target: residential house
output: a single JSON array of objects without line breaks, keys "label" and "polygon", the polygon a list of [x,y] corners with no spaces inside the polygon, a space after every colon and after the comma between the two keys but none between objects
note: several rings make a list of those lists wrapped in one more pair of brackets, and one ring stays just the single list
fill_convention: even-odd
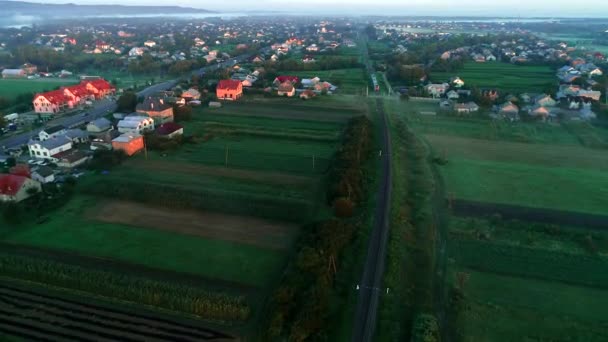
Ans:
[{"label": "residential house", "polygon": [[242,97],[243,90],[243,86],[241,82],[237,80],[220,80],[217,86],[216,91],[216,95],[218,100],[228,100],[233,101],[237,100]]},{"label": "residential house", "polygon": [[428,94],[435,98],[441,97],[442,96],[446,93],[449,88],[449,84],[445,83],[441,84],[429,84],[425,86],[425,90],[426,90]]},{"label": "residential house", "polygon": [[40,131],[38,135],[40,141],[44,141],[53,138],[63,135],[67,132],[67,130],[64,126],[60,125],[55,125],[57,126],[53,126],[45,128]]},{"label": "residential house", "polygon": [[38,71],[38,70],[37,66],[30,63],[26,63],[21,66],[21,70],[22,70],[28,75],[32,75],[37,73]]},{"label": "residential house", "polygon": [[278,86],[278,95],[281,96],[293,97],[295,94],[295,88],[291,82],[287,81]]},{"label": "residential house", "polygon": [[89,136],[87,132],[87,131],[79,129],[69,129],[65,134],[65,136],[71,140],[74,144],[85,143],[89,141]]},{"label": "residential house", "polygon": [[50,167],[46,166],[40,166],[38,167],[32,171],[32,179],[39,182],[43,184],[51,183],[55,181],[55,176],[54,172]]},{"label": "residential house", "polygon": [[106,96],[115,94],[116,89],[110,83],[103,79],[96,79],[94,80],[86,80],[81,82],[91,94],[96,99],[100,99]]},{"label": "residential house", "polygon": [[126,117],[122,120],[118,122],[118,132],[125,134],[141,134],[145,132],[152,131],[154,130],[155,124],[154,119],[146,116],[135,115],[131,116],[131,115]]},{"label": "residential house", "polygon": [[311,52],[317,52],[319,51],[319,47],[315,44],[313,44],[311,45],[307,47],[306,46],[306,51]]},{"label": "residential house", "polygon": [[34,112],[41,114],[55,114],[67,109],[74,107],[74,101],[68,96],[66,96],[64,90],[57,90],[48,92],[36,94],[33,100]]},{"label": "residential house", "polygon": [[460,96],[457,91],[453,90],[449,90],[451,91],[447,92],[446,97],[451,100],[455,100],[459,98]]},{"label": "residential house", "polygon": [[546,107],[553,107],[557,105],[557,101],[553,99],[550,95],[544,94],[542,94],[534,98],[534,103],[541,106]]},{"label": "residential house", "polygon": [[276,77],[274,81],[273,80],[273,85],[277,86],[285,82],[289,82],[295,85],[296,84],[299,82],[299,77],[295,76],[282,75],[277,77]]},{"label": "residential house", "polygon": [[144,48],[140,47],[134,47],[129,50],[128,55],[131,57],[135,57],[142,56],[145,52],[146,51]]},{"label": "residential house", "polygon": [[551,115],[550,111],[548,108],[537,103],[535,106],[529,109],[529,114],[534,117],[541,118],[539,119],[545,120]]},{"label": "residential house", "polygon": [[92,158],[84,152],[76,149],[73,149],[68,151],[62,152],[54,156],[56,163],[58,167],[70,169],[78,167],[84,164]]},{"label": "residential house", "polygon": [[472,102],[467,102],[469,103],[458,103],[454,104],[453,110],[458,114],[468,114],[472,113],[477,112],[479,111],[479,107],[476,103]]},{"label": "residential house", "polygon": [[305,63],[312,63],[316,62],[316,61],[314,57],[310,55],[307,55],[303,57],[302,62]]},{"label": "residential house", "polygon": [[28,144],[28,148],[30,156],[35,158],[48,159],[54,161],[57,154],[72,149],[73,144],[71,140],[64,136],[57,136],[44,141],[30,141]]},{"label": "residential house", "polygon": [[112,140],[112,146],[114,150],[120,150],[124,151],[127,156],[131,156],[136,153],[144,149],[145,148],[144,141],[144,136],[134,133],[125,133],[116,138]]},{"label": "residential house", "polygon": [[8,174],[0,174],[0,202],[19,202],[25,200],[31,196],[29,189],[36,189],[39,193],[41,190],[41,186],[39,182],[23,176]]},{"label": "residential house", "polygon": [[144,42],[144,46],[151,48],[152,48],[156,46],[156,42],[151,40],[148,40]]},{"label": "residential house", "polygon": [[174,138],[174,137],[183,135],[183,130],[184,132],[183,126],[180,125],[172,122],[168,122],[163,124],[156,129],[156,132],[158,136],[169,139]]},{"label": "residential house", "polygon": [[512,121],[518,120],[519,118],[519,109],[516,105],[511,102],[506,102],[498,107],[498,114]]},{"label": "residential house", "polygon": [[302,86],[308,88],[308,87],[312,87],[320,82],[320,78],[316,77],[315,77],[311,79],[302,79],[301,82]]},{"label": "residential house", "polygon": [[136,106],[136,111],[142,113],[148,114],[150,118],[154,119],[155,125],[159,125],[168,122],[173,122],[174,116],[173,107],[168,103],[164,99],[155,97],[148,97],[141,103]]},{"label": "residential house", "polygon": [[195,100],[199,100],[201,96],[200,92],[197,90],[193,88],[190,88],[182,93],[181,97],[187,101]]},{"label": "residential house", "polygon": [[300,98],[304,100],[307,100],[315,97],[316,95],[314,91],[310,90],[305,90],[300,94]]},{"label": "residential house", "polygon": [[11,78],[26,78],[27,76],[26,72],[22,69],[4,69],[2,72],[2,78],[8,79]]},{"label": "residential house", "polygon": [[460,88],[465,85],[465,82],[459,77],[452,77],[450,80],[450,84],[457,88]]},{"label": "residential house", "polygon": [[87,132],[88,132],[93,135],[97,135],[113,129],[112,123],[107,119],[102,117],[92,121],[88,123],[86,128]]}]

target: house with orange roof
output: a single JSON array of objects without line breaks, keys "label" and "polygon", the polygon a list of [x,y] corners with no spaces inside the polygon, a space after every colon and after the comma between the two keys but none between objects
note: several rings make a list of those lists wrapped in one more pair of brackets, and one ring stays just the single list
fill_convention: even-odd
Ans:
[{"label": "house with orange roof", "polygon": [[226,100],[235,101],[242,97],[243,90],[243,86],[241,82],[237,80],[220,80],[217,86],[216,91],[216,95],[219,100]]}]

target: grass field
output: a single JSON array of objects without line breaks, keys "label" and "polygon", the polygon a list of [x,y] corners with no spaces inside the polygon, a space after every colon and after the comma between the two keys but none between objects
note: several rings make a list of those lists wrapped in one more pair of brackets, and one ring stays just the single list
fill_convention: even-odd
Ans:
[{"label": "grass field", "polygon": [[120,260],[152,267],[188,273],[255,286],[264,286],[283,266],[284,252],[216,239],[207,239],[164,231],[103,222],[89,217],[86,212],[96,209],[99,199],[87,196],[78,196],[70,201],[67,205],[52,215],[50,221],[42,225],[33,223],[4,234],[2,241],[6,242],[55,249]]},{"label": "grass field", "polygon": [[434,72],[430,75],[433,82],[447,82],[451,77],[457,76],[463,79],[468,86],[476,86],[480,88],[495,88],[507,92],[521,93],[526,91],[531,92],[541,92],[558,82],[555,77],[555,73],[549,66],[523,66],[498,62],[489,62],[483,63],[467,62],[462,70],[455,72]]},{"label": "grass field", "polygon": [[608,338],[605,328],[606,322],[605,318],[608,313],[606,300],[608,291],[574,286],[552,282],[497,275],[472,271],[466,271],[471,276],[464,289],[469,299],[467,303],[468,307],[459,319],[461,332],[465,336],[464,341],[520,341],[525,340],[548,341],[602,341]]},{"label": "grass field", "polygon": [[12,100],[17,96],[23,94],[40,92],[53,90],[60,86],[76,84],[80,81],[76,79],[43,78],[30,80],[26,79],[0,79],[0,96]]},{"label": "grass field", "polygon": [[338,88],[338,92],[344,94],[363,94],[368,84],[367,78],[363,69],[361,68],[352,68],[348,69],[323,70],[317,71],[281,71],[278,73],[297,76],[301,78],[311,78],[318,77],[323,81],[327,81],[337,86]]}]

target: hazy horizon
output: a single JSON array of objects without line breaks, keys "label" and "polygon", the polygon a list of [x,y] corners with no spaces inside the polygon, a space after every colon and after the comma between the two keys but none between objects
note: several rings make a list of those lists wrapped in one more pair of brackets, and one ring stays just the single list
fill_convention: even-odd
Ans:
[{"label": "hazy horizon", "polygon": [[378,0],[374,1],[364,0],[310,0],[306,2],[285,5],[284,1],[274,0],[259,0],[254,3],[244,0],[236,0],[221,6],[216,2],[203,2],[191,0],[185,0],[175,4],[169,4],[160,1],[140,0],[113,1],[93,0],[82,0],[76,1],[64,0],[26,1],[31,2],[60,4],[71,3],[82,5],[101,5],[176,6],[189,7],[224,12],[272,11],[286,13],[302,12],[307,13],[318,13],[336,15],[380,15],[403,16],[482,16],[515,17],[589,17],[595,18],[608,16],[608,2],[601,0],[591,0],[586,2],[584,7],[573,5],[569,2],[546,0],[527,1],[517,0],[493,5],[483,4],[473,0],[462,0],[457,2],[452,0],[410,0],[406,2],[395,0]]}]

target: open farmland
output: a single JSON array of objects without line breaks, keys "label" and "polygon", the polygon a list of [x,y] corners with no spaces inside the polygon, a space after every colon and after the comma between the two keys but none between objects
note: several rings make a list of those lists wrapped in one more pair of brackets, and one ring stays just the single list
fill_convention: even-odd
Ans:
[{"label": "open farmland", "polygon": [[132,341],[165,341],[169,340],[192,341],[224,341],[233,340],[232,336],[216,331],[202,327],[194,321],[188,321],[140,311],[135,313],[130,310],[120,309],[106,304],[92,303],[89,299],[79,298],[66,299],[65,297],[37,288],[24,288],[23,284],[3,283],[0,287],[0,332],[9,334],[28,340]]},{"label": "open farmland", "polygon": [[455,306],[457,313],[452,312],[458,335],[465,341],[492,340],[522,340],[526,338],[541,340],[570,340],[580,338],[587,341],[598,341],[606,339],[605,327],[608,310],[602,300],[607,296],[608,280],[602,271],[608,264],[605,253],[608,249],[608,236],[605,232],[588,230],[578,227],[569,227],[504,220],[452,217],[450,221],[450,255],[451,261],[448,282],[454,286],[454,291],[464,296],[461,303]]},{"label": "open farmland", "polygon": [[452,76],[457,76],[464,80],[465,84],[469,86],[475,86],[479,88],[495,88],[507,92],[541,92],[550,87],[556,83],[555,73],[549,66],[538,66],[516,65],[508,63],[494,62],[479,63],[473,62],[467,62],[462,70],[454,72],[433,72],[431,76],[432,82],[447,82]]},{"label": "open farmland", "polygon": [[[29,248],[55,254],[68,253],[86,260],[99,260],[129,267],[176,273],[180,277],[195,277],[209,292],[209,302],[223,298],[212,294],[229,292],[231,321],[246,335],[256,321],[270,290],[283,272],[302,225],[328,217],[324,184],[334,153],[341,144],[344,126],[352,116],[367,114],[367,103],[340,99],[321,98],[309,101],[295,100],[293,107],[284,105],[287,99],[268,99],[260,98],[244,103],[232,103],[216,109],[200,108],[194,110],[190,121],[183,122],[186,134],[193,137],[178,147],[160,151],[150,150],[127,159],[120,165],[88,174],[78,180],[74,195],[67,204],[37,222],[27,221],[15,229],[3,231],[0,240],[12,248]],[[195,315],[214,321],[215,313],[199,314],[202,305]],[[87,283],[82,290],[89,293],[101,292]],[[190,314],[193,310],[181,306],[173,310]]]},{"label": "open farmland", "polygon": [[27,79],[0,79],[0,96],[9,99],[13,99],[19,95],[53,90],[60,86],[76,84],[80,80],[75,79],[45,78],[31,80]]}]

